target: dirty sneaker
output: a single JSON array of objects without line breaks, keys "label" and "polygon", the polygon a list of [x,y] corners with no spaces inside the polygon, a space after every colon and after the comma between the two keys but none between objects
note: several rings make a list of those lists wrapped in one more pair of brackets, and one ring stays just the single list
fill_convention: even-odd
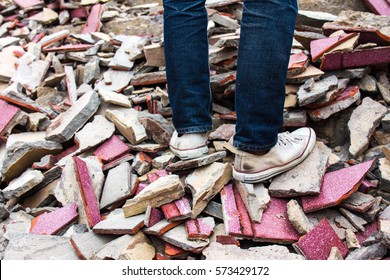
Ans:
[{"label": "dirty sneaker", "polygon": [[316,140],[315,131],[306,127],[298,129],[291,133],[287,132],[279,134],[277,144],[264,155],[257,155],[247,152],[239,150],[235,156],[233,176],[236,180],[248,183],[255,183],[267,180],[274,176],[284,172],[292,168],[302,162],[310,153],[314,147]]},{"label": "dirty sneaker", "polygon": [[208,153],[207,140],[207,133],[197,133],[183,134],[180,137],[176,131],[173,134],[169,144],[170,148],[175,155],[179,157],[183,160],[197,158],[202,156]]}]

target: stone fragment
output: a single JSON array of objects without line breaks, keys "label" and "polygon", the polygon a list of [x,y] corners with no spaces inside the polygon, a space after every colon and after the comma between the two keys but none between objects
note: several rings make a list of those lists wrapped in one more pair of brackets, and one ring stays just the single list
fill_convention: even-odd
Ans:
[{"label": "stone fragment", "polygon": [[143,50],[145,55],[146,63],[147,66],[154,66],[156,67],[165,66],[165,64],[164,47],[160,44],[154,43],[153,44],[146,46],[144,46]]},{"label": "stone fragment", "polygon": [[344,110],[359,100],[361,95],[358,86],[352,86],[347,88],[333,101],[329,104],[317,109],[309,110],[308,113],[311,119],[315,121],[323,120],[328,118],[332,115],[343,110]]},{"label": "stone fragment", "polygon": [[[110,69],[106,71],[104,75],[105,79],[99,80],[101,81],[96,84],[95,85],[95,90],[105,89],[111,91],[120,92],[128,86],[134,74],[134,71],[124,71],[114,70],[110,68]],[[110,77],[110,78],[111,83],[106,81],[106,77]],[[102,59],[100,59],[101,63]]]},{"label": "stone fragment", "polygon": [[19,234],[12,237],[5,252],[4,260],[70,260],[79,260],[78,256],[70,243],[70,239],[66,237],[46,235],[26,234]]},{"label": "stone fragment", "polygon": [[139,152],[135,157],[132,166],[135,171],[141,176],[149,172],[152,166],[152,160],[149,156],[142,152]]},{"label": "stone fragment", "polygon": [[355,40],[352,44],[352,49],[349,50],[352,51],[354,46],[355,46],[358,38],[359,38],[359,34],[358,33],[354,33],[346,34],[345,33],[341,35],[334,35],[328,38],[320,39],[311,41],[310,46],[310,50],[312,57],[312,61],[314,62],[321,58],[325,53],[331,53],[335,51],[341,45],[352,38]]},{"label": "stone fragment", "polygon": [[340,251],[343,258],[348,254],[348,249],[346,245],[340,240],[326,219],[323,219],[314,229],[307,234],[301,237],[298,242],[294,244],[294,247],[297,252],[303,255],[310,260],[326,260],[330,254],[331,248],[336,246]]},{"label": "stone fragment", "polygon": [[153,208],[149,206],[148,207],[145,213],[144,221],[144,225],[147,227],[151,227],[153,226],[164,219],[164,214],[157,208]]},{"label": "stone fragment", "polygon": [[110,170],[107,176],[100,201],[100,208],[103,209],[111,206],[117,203],[125,200],[131,196],[136,190],[131,188],[134,187],[131,183],[131,175],[130,177],[131,169],[129,162],[123,162],[118,166]]},{"label": "stone fragment", "polygon": [[35,170],[31,169],[27,169],[24,173],[17,178],[9,182],[8,187],[4,188],[2,192],[4,196],[7,200],[9,200],[13,198],[18,198],[36,186],[43,181],[44,177],[42,173],[42,172]]},{"label": "stone fragment", "polygon": [[30,230],[30,234],[41,234],[54,235],[61,231],[73,222],[78,218],[77,206],[76,202],[65,206],[54,211],[49,213],[45,213],[33,219]]},{"label": "stone fragment", "polygon": [[364,91],[365,92],[372,93],[376,93],[377,91],[377,81],[374,77],[370,75],[367,75],[360,81],[359,86],[360,90]]},{"label": "stone fragment", "polygon": [[193,199],[192,206],[193,204],[193,214],[191,218],[195,218],[201,213],[208,203],[215,195],[221,191],[221,190],[231,178],[232,174],[232,167],[228,164],[226,164],[215,162],[207,166],[199,168],[192,172],[186,179],[185,183],[190,189],[192,193]]},{"label": "stone fragment", "polygon": [[36,60],[34,61],[25,61],[19,62],[18,67],[16,71],[12,77],[11,81],[19,83],[29,90],[35,90],[41,83],[46,75],[51,62],[40,60]]},{"label": "stone fragment", "polygon": [[361,247],[357,238],[355,234],[352,230],[348,229],[346,231],[346,241],[348,249],[356,249]]},{"label": "stone fragment", "polygon": [[185,224],[188,236],[188,239],[193,240],[199,239],[202,240],[206,240],[213,232],[213,230],[215,226],[215,222],[213,218],[211,217],[206,217],[202,218],[192,219],[186,221]]},{"label": "stone fragment", "polygon": [[69,140],[90,118],[97,110],[100,103],[99,97],[94,91],[90,91],[81,97],[65,112],[61,114],[54,120],[47,130],[47,139],[49,140],[56,141],[61,143]]},{"label": "stone fragment", "polygon": [[155,157],[152,161],[152,166],[155,168],[160,169],[164,169],[174,160],[175,156],[170,150],[166,150],[161,156]]},{"label": "stone fragment", "polygon": [[292,169],[274,178],[269,188],[270,195],[277,197],[292,197],[306,195],[315,195],[320,193],[321,184],[327,168],[328,162],[328,157],[319,147],[315,147],[308,157],[300,164]]},{"label": "stone fragment", "polygon": [[235,185],[244,203],[250,217],[252,221],[260,223],[262,219],[262,215],[268,204],[270,200],[270,197],[268,193],[268,189],[265,188],[263,184],[259,183],[260,184],[248,184],[237,181],[236,180]]},{"label": "stone fragment", "polygon": [[82,198],[85,207],[88,220],[88,226],[93,227],[101,221],[99,205],[97,198],[94,191],[92,179],[88,169],[87,163],[79,158],[74,156],[73,161],[74,159],[75,168],[77,176],[77,180],[79,185]]},{"label": "stone fragment", "polygon": [[290,200],[287,204],[287,212],[288,218],[291,223],[294,227],[299,233],[300,235],[304,235],[310,232],[314,227],[314,226],[309,220],[296,200]]},{"label": "stone fragment", "polygon": [[174,131],[173,125],[160,115],[156,114],[147,114],[143,112],[143,113],[139,115],[139,121],[144,127],[146,131],[150,138],[154,140],[157,144],[168,146],[171,138]]},{"label": "stone fragment", "polygon": [[182,170],[192,169],[195,168],[208,165],[220,160],[227,156],[225,151],[220,151],[222,152],[217,152],[212,154],[206,155],[199,158],[187,160],[184,160],[169,164],[166,169],[167,171],[172,172]]},{"label": "stone fragment", "polygon": [[58,179],[57,179],[47,185],[33,195],[23,200],[22,206],[25,208],[32,208],[30,209],[46,206],[51,203],[55,199],[53,193],[54,188],[55,188],[59,181]]},{"label": "stone fragment", "polygon": [[217,219],[221,221],[223,221],[223,217],[222,206],[220,203],[214,201],[210,201],[207,205],[207,207],[203,210],[203,214],[204,213]]},{"label": "stone fragment", "polygon": [[338,247],[332,247],[327,260],[344,260],[344,259]]},{"label": "stone fragment", "polygon": [[138,112],[133,109],[128,109],[123,111],[115,110],[106,110],[105,115],[110,121],[114,123],[116,127],[126,138],[132,145],[136,145],[142,142],[148,138],[145,128],[141,124],[138,119]]},{"label": "stone fragment", "polygon": [[341,208],[339,210],[349,221],[357,230],[364,231],[364,225],[367,224],[367,221],[355,214],[345,209]]},{"label": "stone fragment", "polygon": [[368,161],[357,165],[342,169],[325,174],[322,184],[320,194],[315,196],[306,196],[302,197],[302,206],[305,213],[314,211],[337,205],[346,199],[357,190],[359,185],[372,165],[374,161]]},{"label": "stone fragment", "polygon": [[112,212],[103,220],[98,223],[93,227],[93,231],[98,234],[112,234],[119,235],[130,234],[134,234],[138,232],[140,228],[142,228],[144,224],[144,215],[142,214],[126,218],[125,217],[122,209],[117,209]]},{"label": "stone fragment", "polygon": [[194,253],[200,253],[209,243],[208,241],[200,240],[189,240],[187,237],[187,233],[185,225],[179,225],[161,235],[161,239],[174,245],[184,250],[193,252]]},{"label": "stone fragment", "polygon": [[80,259],[87,260],[91,260],[94,254],[102,248],[108,243],[114,240],[117,236],[107,235],[102,235],[96,234],[92,231],[87,232],[79,234],[73,234],[70,241]]},{"label": "stone fragment", "polygon": [[380,242],[366,247],[362,247],[353,251],[347,256],[346,260],[379,260],[383,258],[386,254],[387,253],[387,249],[385,245],[384,244]]},{"label": "stone fragment", "polygon": [[332,76],[325,78],[315,83],[313,89],[309,90],[305,90],[304,86],[300,88],[297,94],[298,98],[299,106],[304,106],[314,102],[323,97],[324,97],[327,92],[336,89],[338,84],[338,80],[336,76]]},{"label": "stone fragment", "polygon": [[35,132],[38,131],[45,131],[51,123],[51,122],[47,115],[37,112],[36,113],[32,113],[28,114],[28,130],[31,131]]},{"label": "stone fragment", "polygon": [[324,72],[317,68],[311,65],[309,65],[306,70],[302,73],[294,76],[288,77],[287,80],[288,83],[297,84],[302,83],[311,78],[313,78],[316,80],[318,80],[324,73]]},{"label": "stone fragment", "polygon": [[171,222],[169,222],[165,219],[163,219],[152,226],[143,230],[145,233],[159,236],[163,235],[165,233],[175,227],[183,223],[183,220]]},{"label": "stone fragment", "polygon": [[288,68],[288,77],[295,76],[300,74],[304,72],[307,68],[309,64],[309,57],[303,52],[298,52],[300,53],[290,55],[289,63]]},{"label": "stone fragment", "polygon": [[287,210],[287,205],[288,201],[284,199],[276,198],[271,198],[271,199],[266,210],[264,211],[261,223],[253,223],[254,235],[255,240],[262,241],[280,243],[293,243],[299,239],[299,235],[288,219]]},{"label": "stone fragment", "polygon": [[170,175],[163,177],[161,177],[146,188],[133,198],[128,200],[123,207],[125,217],[130,217],[142,213],[146,211],[148,205],[152,207],[158,207],[162,205],[173,201],[180,198],[184,195],[184,188],[181,181],[177,175]]},{"label": "stone fragment", "polygon": [[385,158],[381,158],[380,160],[379,158],[379,164],[378,168],[380,173],[380,188],[384,190],[389,192],[390,190],[390,160],[389,160]]},{"label": "stone fragment", "polygon": [[161,209],[165,217],[169,222],[187,219],[189,217],[193,214],[192,213],[190,202],[190,200],[186,195],[178,200],[175,200],[175,201],[161,206]]},{"label": "stone fragment", "polygon": [[9,216],[10,214],[8,210],[4,204],[2,203],[0,203],[0,221],[6,220]]},{"label": "stone fragment", "polygon": [[370,139],[374,132],[376,128],[380,124],[380,120],[387,114],[387,108],[384,106],[368,97],[363,99],[362,104],[354,110],[348,123],[348,125],[350,132],[350,137],[351,145],[349,149],[352,156],[356,158],[364,152],[368,147]]},{"label": "stone fragment", "polygon": [[350,210],[358,212],[363,213],[369,210],[373,205],[375,201],[374,197],[368,194],[365,194],[361,192],[355,192],[346,200],[341,204],[342,207]]},{"label": "stone fragment", "polygon": [[102,160],[102,161],[107,162],[111,161],[116,158],[125,153],[130,149],[118,136],[114,135],[97,148],[93,154],[95,156]]},{"label": "stone fragment", "polygon": [[145,86],[162,84],[166,83],[166,72],[164,71],[158,71],[156,72],[139,74],[135,75],[131,80],[131,85],[136,86]]},{"label": "stone fragment", "polygon": [[216,130],[209,134],[208,138],[210,139],[208,140],[222,140],[229,141],[231,137],[235,134],[235,125],[233,124],[221,124],[223,125],[219,126]]},{"label": "stone fragment", "polygon": [[74,104],[77,100],[77,87],[75,78],[73,68],[72,66],[65,66],[64,69],[66,77],[66,82],[68,95],[68,99],[70,103],[70,104]]},{"label": "stone fragment", "polygon": [[251,247],[247,249],[242,249],[235,245],[223,245],[217,242],[212,242],[202,253],[206,258],[206,260],[271,260],[303,260],[303,257],[297,254],[290,253],[286,246],[276,245],[263,246],[255,247]]},{"label": "stone fragment", "polygon": [[155,257],[156,253],[156,250],[149,238],[143,233],[139,232],[133,236],[133,238],[126,248],[122,251],[120,256],[119,257],[120,260],[151,260]]},{"label": "stone fragment", "polygon": [[297,110],[293,111],[289,111],[284,113],[284,122],[283,126],[286,127],[302,127],[307,125],[308,117],[307,119],[307,114],[306,110]]},{"label": "stone fragment", "polygon": [[102,88],[99,90],[99,94],[101,98],[102,98],[104,102],[117,105],[128,108],[131,108],[132,106],[130,100],[125,95],[112,91]]}]

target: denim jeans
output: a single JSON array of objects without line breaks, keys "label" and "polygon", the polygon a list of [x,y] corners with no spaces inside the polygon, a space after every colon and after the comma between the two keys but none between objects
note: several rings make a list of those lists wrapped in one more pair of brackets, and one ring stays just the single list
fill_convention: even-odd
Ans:
[{"label": "denim jeans", "polygon": [[[276,144],[278,131],[283,124],[283,111],[287,71],[292,42],[297,11],[297,0],[244,0],[238,52],[236,83],[235,106],[237,117],[236,131],[233,144],[236,148],[247,151],[261,151],[270,149]],[[208,55],[208,45],[207,28],[208,18],[205,6],[205,0],[164,0],[164,46],[169,97],[173,114],[173,123],[178,133],[190,133],[205,132],[212,129],[211,115],[212,101],[210,86],[210,75]]]}]

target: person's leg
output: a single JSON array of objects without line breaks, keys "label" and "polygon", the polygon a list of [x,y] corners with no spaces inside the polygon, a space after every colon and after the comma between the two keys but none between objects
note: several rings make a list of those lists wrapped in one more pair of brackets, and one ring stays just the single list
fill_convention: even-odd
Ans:
[{"label": "person's leg", "polygon": [[238,56],[235,104],[237,116],[236,132],[233,143],[236,148],[247,151],[259,151],[268,150],[276,144],[278,138],[277,134],[283,123],[283,110],[285,94],[285,85],[297,11],[297,0],[244,0]]},{"label": "person's leg", "polygon": [[249,183],[261,182],[292,168],[304,160],[311,152],[315,144],[316,138],[313,130],[309,128],[302,128],[290,133],[277,134],[283,123],[283,109],[285,93],[285,85],[297,11],[297,0],[244,0],[244,6],[238,55],[235,104],[237,117],[236,133],[234,137],[233,145],[238,149],[234,164],[233,177],[237,180]]},{"label": "person's leg", "polygon": [[199,133],[206,132],[212,128],[211,113],[211,107],[210,76],[208,57],[208,45],[207,28],[208,18],[205,6],[205,0],[164,0],[164,46],[167,78],[169,98],[173,115],[173,123],[178,134]]}]

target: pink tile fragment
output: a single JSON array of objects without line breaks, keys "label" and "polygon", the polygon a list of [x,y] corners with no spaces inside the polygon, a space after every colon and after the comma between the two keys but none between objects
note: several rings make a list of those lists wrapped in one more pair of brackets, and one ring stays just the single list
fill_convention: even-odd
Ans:
[{"label": "pink tile fragment", "polygon": [[112,160],[120,156],[130,150],[130,149],[118,136],[114,135],[111,137],[100,146],[97,148],[93,154],[95,156],[102,160],[103,162],[107,162]]},{"label": "pink tile fragment", "polygon": [[371,190],[377,188],[378,186],[378,185],[369,181],[370,180],[363,179],[363,180],[358,189],[360,192],[367,193]]},{"label": "pink tile fragment", "polygon": [[272,241],[282,243],[293,243],[299,239],[299,234],[291,224],[288,219],[287,212],[287,206],[288,200],[286,199],[276,198],[272,197],[269,204],[267,208],[263,214],[261,223],[253,223],[254,235],[255,239],[258,239],[268,241]]},{"label": "pink tile fragment", "polygon": [[237,208],[232,184],[228,184],[220,191],[222,204],[224,215],[224,222],[226,230],[226,233],[230,235],[241,236],[242,234],[240,220],[240,214]]},{"label": "pink tile fragment", "polygon": [[32,220],[30,231],[31,234],[40,234],[53,235],[57,233],[78,218],[77,205],[76,203],[73,203],[59,209],[49,213],[45,213],[38,216]]},{"label": "pink tile fragment", "polygon": [[252,222],[250,218],[249,214],[241,197],[239,193],[236,188],[233,188],[236,202],[237,208],[240,214],[240,222],[242,230],[244,236],[253,236],[254,234],[252,228]]},{"label": "pink tile fragment", "polygon": [[339,238],[326,219],[323,219],[314,229],[307,234],[301,237],[295,245],[299,250],[307,259],[312,260],[326,260],[329,256],[332,247],[337,247],[340,251],[341,255],[344,257],[348,254],[349,251],[347,247]]},{"label": "pink tile fragment", "polygon": [[357,232],[356,235],[356,236],[358,240],[360,245],[362,245],[363,242],[374,233],[378,231],[378,221],[376,221],[369,223],[364,226],[365,230],[363,232],[361,231]]},{"label": "pink tile fragment", "polygon": [[365,175],[369,170],[373,163],[373,160],[366,162],[325,174],[321,188],[321,191],[319,195],[302,197],[302,207],[305,212],[311,212],[322,209],[337,205],[349,197],[353,192],[357,191],[358,188]]},{"label": "pink tile fragment", "polygon": [[311,41],[310,46],[310,52],[312,56],[312,61],[314,62],[319,59],[322,55],[328,51],[344,42],[349,39],[357,35],[355,34],[357,33],[352,33],[345,35],[335,36],[327,38],[319,39]]},{"label": "pink tile fragment", "polygon": [[155,208],[151,208],[149,212],[147,212],[148,216],[146,217],[145,218],[145,226],[147,227],[151,227],[157,223],[163,220],[164,219],[164,215],[159,209]]},{"label": "pink tile fragment", "polygon": [[75,166],[78,180],[86,213],[87,215],[89,226],[92,227],[96,225],[97,223],[101,221],[100,211],[98,201],[93,189],[92,180],[88,170],[87,165],[84,161],[77,157],[74,157]]},{"label": "pink tile fragment", "polygon": [[138,187],[137,188],[136,194],[134,195],[137,195],[149,185],[150,184],[143,183],[139,183]]},{"label": "pink tile fragment", "polygon": [[387,0],[363,0],[367,7],[373,12],[378,15],[389,16],[390,16],[390,2]]},{"label": "pink tile fragment", "polygon": [[190,199],[185,196],[180,199],[167,204],[161,206],[161,208],[164,214],[165,218],[169,221],[173,221],[187,218],[188,217],[192,214],[192,210],[190,204]]},{"label": "pink tile fragment", "polygon": [[200,218],[187,220],[185,224],[187,232],[189,238],[198,239],[205,239],[209,237],[213,232],[214,226],[213,218],[209,217],[205,218]]},{"label": "pink tile fragment", "polygon": [[97,4],[93,6],[87,19],[87,21],[82,31],[82,34],[95,32],[99,31],[102,25],[100,21],[100,19],[102,11],[102,6],[101,4]]},{"label": "pink tile fragment", "polygon": [[20,109],[17,107],[12,105],[7,102],[0,99],[0,137],[6,131],[4,131],[15,116],[16,114],[20,112]]},{"label": "pink tile fragment", "polygon": [[43,1],[41,0],[13,0],[18,6],[24,9],[38,5],[43,4]]},{"label": "pink tile fragment", "polygon": [[165,217],[168,221],[172,219],[180,216],[181,215],[177,207],[174,203],[169,203],[164,205],[163,206],[162,204],[161,209]]},{"label": "pink tile fragment", "polygon": [[190,204],[190,199],[186,196],[185,196],[180,199],[173,202],[175,204],[181,215],[188,215],[192,213],[192,210]]}]

